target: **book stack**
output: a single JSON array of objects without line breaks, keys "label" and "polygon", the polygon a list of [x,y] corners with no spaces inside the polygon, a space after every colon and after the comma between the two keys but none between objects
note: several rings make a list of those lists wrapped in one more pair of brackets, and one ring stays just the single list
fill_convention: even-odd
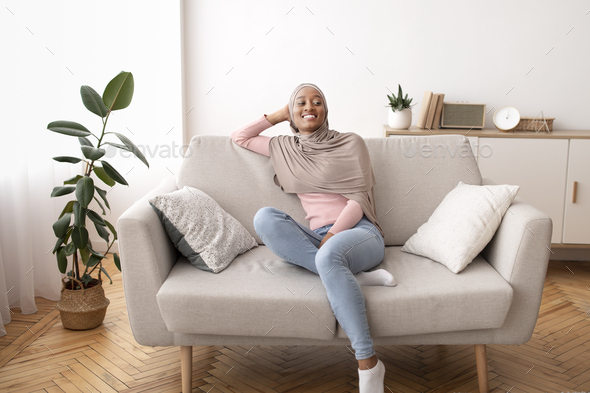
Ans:
[{"label": "book stack", "polygon": [[434,94],[430,91],[425,91],[416,127],[423,129],[439,129],[442,110],[443,106],[444,94]]}]

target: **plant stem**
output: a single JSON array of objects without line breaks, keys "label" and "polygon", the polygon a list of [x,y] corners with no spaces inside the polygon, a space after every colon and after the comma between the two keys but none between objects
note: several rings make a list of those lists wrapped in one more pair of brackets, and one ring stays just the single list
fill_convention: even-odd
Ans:
[{"label": "plant stem", "polygon": [[[76,250],[73,255],[74,255],[73,262],[74,277],[79,280],[80,279],[79,274],[79,270],[77,254],[77,250]],[[72,291],[74,288],[74,280],[70,280],[72,281]]]},{"label": "plant stem", "polygon": [[[105,134],[106,125],[111,112],[110,108],[105,119],[103,123],[103,127],[100,138],[98,140],[97,148],[100,148],[101,142]],[[92,171],[95,160],[92,160],[88,166],[87,165],[85,176],[89,176]]]},{"label": "plant stem", "polygon": [[[103,129],[102,129],[100,138],[98,138],[97,148],[100,148],[102,140],[105,134],[106,124],[107,126],[108,119],[112,111],[111,112],[110,108],[105,119],[103,123]],[[89,165],[87,161],[87,167],[85,171],[85,176],[90,176],[91,172],[92,172],[95,160],[92,160]],[[98,263],[97,263],[88,274],[91,275],[92,273],[96,268],[96,267],[101,266],[102,262],[102,261]],[[109,246],[105,254],[109,251],[111,247],[114,243],[114,238],[113,241]],[[85,275],[88,270],[88,266],[86,266],[84,273]]]},{"label": "plant stem", "polygon": [[[98,263],[93,267],[93,269],[87,274],[91,275],[94,270],[100,265],[102,268],[102,261]],[[106,251],[103,255],[107,255],[110,249],[114,243],[115,239],[113,239],[113,240],[109,246],[108,247]]]}]

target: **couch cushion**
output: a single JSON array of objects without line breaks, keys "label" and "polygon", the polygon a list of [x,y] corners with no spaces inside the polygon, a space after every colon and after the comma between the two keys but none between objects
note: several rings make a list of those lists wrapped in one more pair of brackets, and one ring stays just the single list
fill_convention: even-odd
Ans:
[{"label": "couch cushion", "polygon": [[157,302],[168,330],[175,332],[205,334],[227,335],[308,338],[327,340],[333,338],[336,331],[336,320],[329,303],[325,289],[318,275],[301,267],[290,264],[276,256],[267,247],[259,246],[236,257],[226,269],[215,275],[195,268],[181,256],[157,294]]},{"label": "couch cushion", "polygon": [[[429,136],[398,136],[386,138],[365,138],[370,155],[376,182],[374,193],[378,220],[385,233],[385,245],[403,245],[431,215],[444,198],[457,184],[460,180],[467,184],[481,185],[481,176],[467,138],[462,135],[433,135]],[[192,138],[177,177],[177,185],[179,189],[187,185],[201,190],[210,196],[226,211],[242,223],[259,244],[263,244],[254,229],[252,220],[259,208],[266,206],[272,206],[288,213],[297,221],[309,227],[309,222],[304,219],[306,215],[297,196],[283,193],[273,182],[274,171],[269,158],[246,149],[234,143],[229,136],[207,135],[197,135]]]},{"label": "couch cushion", "polygon": [[[443,265],[424,257],[401,252],[401,247],[386,247],[384,261],[372,270],[382,268],[392,273],[399,284],[395,287],[362,287],[365,298],[371,337],[398,336],[492,328],[498,328],[503,325],[512,301],[513,290],[494,268],[479,255],[462,271],[458,274],[453,273]],[[337,337],[347,337],[342,328],[338,326]]]},{"label": "couch cushion", "polygon": [[[184,257],[180,258],[157,294],[157,302],[168,330],[175,332],[202,334],[307,338],[327,340],[337,337],[347,337],[335,318],[324,287],[319,276],[301,267],[290,264],[276,256],[267,247],[261,246],[238,256],[229,267],[216,275],[194,268]],[[398,283],[397,287],[383,287],[363,286],[370,329],[372,337],[400,336],[439,332],[494,328],[502,327],[512,300],[512,288],[480,255],[459,274],[454,274],[444,266],[427,258],[401,252],[401,247],[386,247],[384,261],[374,269],[384,268],[394,275]]]},{"label": "couch cushion", "polygon": [[401,246],[425,223],[448,193],[455,188],[459,181],[473,185],[481,185],[481,175],[467,138],[462,135],[430,135],[428,136],[391,136],[387,138],[366,138],[365,141],[369,150],[376,182],[374,190],[376,209],[378,220],[385,233],[385,246]]},{"label": "couch cushion", "polygon": [[199,135],[192,138],[178,173],[177,178],[177,185],[179,189],[187,185],[201,190],[212,198],[228,213],[239,221],[260,244],[264,244],[253,227],[253,219],[257,211],[262,207],[269,206],[275,207],[290,214],[295,220],[309,226],[309,222],[304,219],[306,215],[296,194],[287,194],[283,192],[273,182],[274,171],[269,158],[246,149],[233,142],[229,136]]}]

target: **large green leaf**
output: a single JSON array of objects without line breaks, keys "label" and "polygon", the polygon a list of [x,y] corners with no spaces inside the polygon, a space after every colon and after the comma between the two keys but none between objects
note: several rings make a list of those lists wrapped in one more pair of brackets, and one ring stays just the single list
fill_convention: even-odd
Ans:
[{"label": "large green leaf", "polygon": [[97,115],[103,118],[108,114],[108,110],[99,94],[95,90],[89,86],[83,85],[80,90],[82,100],[84,105],[88,110]]},{"label": "large green leaf", "polygon": [[134,81],[132,73],[123,71],[109,82],[104,91],[102,99],[106,107],[112,111],[126,108],[131,102],[134,90]]},{"label": "large green leaf", "polygon": [[73,209],[73,205],[75,201],[73,200],[68,202],[62,211],[60,215],[60,219],[65,213],[72,213]]},{"label": "large green leaf", "polygon": [[97,160],[104,156],[106,152],[105,149],[92,147],[90,146],[81,146],[81,149],[84,155],[87,159],[93,160]]},{"label": "large green leaf", "polygon": [[88,249],[90,252],[90,253],[103,259],[107,257],[101,253],[98,252],[94,250],[93,249],[90,245],[88,248]]},{"label": "large green leaf", "polygon": [[94,171],[98,178],[104,182],[106,184],[111,187],[113,187],[114,186],[116,182],[108,175],[102,167],[94,167]]},{"label": "large green leaf", "polygon": [[100,196],[102,198],[106,205],[109,209],[110,211],[110,207],[106,197],[107,193],[106,191],[99,188],[100,187],[95,186],[95,189]]},{"label": "large green leaf", "polygon": [[110,284],[112,284],[112,280],[108,273],[107,272],[103,267],[100,267],[100,270],[109,278],[110,282]]},{"label": "large green leaf", "polygon": [[104,161],[99,161],[103,164],[103,168],[108,176],[117,182],[123,185],[128,185],[128,184],[125,179],[121,176],[119,172],[114,169],[108,162]]},{"label": "large green leaf", "polygon": [[90,131],[82,125],[76,122],[59,120],[61,121],[55,121],[48,124],[47,128],[52,131],[63,134],[72,136],[83,137],[91,135]]},{"label": "large green leaf", "polygon": [[82,207],[86,208],[92,200],[94,194],[94,184],[92,178],[88,176],[86,176],[79,180],[76,186],[76,198]]},{"label": "large green leaf", "polygon": [[117,253],[113,253],[114,259],[115,264],[119,271],[121,271],[121,268],[120,259]]},{"label": "large green leaf", "polygon": [[78,180],[79,180],[84,176],[78,175],[77,175],[73,177],[64,181],[64,185],[70,184],[68,185],[73,185],[77,184]]},{"label": "large green leaf", "polygon": [[57,186],[53,188],[51,195],[51,197],[56,197],[66,195],[71,193],[77,188],[74,186]]},{"label": "large green leaf", "polygon": [[70,243],[66,245],[64,252],[65,252],[66,256],[71,256],[76,250],[76,248],[74,242],[70,242]]},{"label": "large green leaf", "polygon": [[79,250],[82,260],[83,264],[86,265],[89,259],[90,253],[88,249],[89,248],[85,248],[81,250]]},{"label": "large green leaf", "polygon": [[111,142],[104,142],[101,144],[106,145],[110,145],[123,150],[129,151],[129,148],[128,150],[127,146]]},{"label": "large green leaf", "polygon": [[67,156],[56,156],[58,157],[53,157],[54,160],[60,162],[73,163],[77,163],[81,161],[83,161],[83,159],[75,157]]},{"label": "large green leaf", "polygon": [[105,209],[104,208],[100,201],[98,200],[96,196],[94,196],[94,199],[97,203],[101,209],[102,210],[102,214],[105,215],[106,215]]},{"label": "large green leaf", "polygon": [[88,209],[83,207],[77,200],[73,205],[74,223],[74,225],[80,227],[84,227],[85,225],[85,220]]},{"label": "large green leaf", "polygon": [[66,235],[65,235],[61,237],[56,241],[56,243],[54,247],[53,246],[52,253],[55,254],[57,250],[58,252],[60,248],[60,246],[64,243],[66,236]]},{"label": "large green leaf", "polygon": [[105,226],[102,226],[96,222],[94,222],[95,227],[100,237],[104,239],[107,243],[108,245],[110,235]]},{"label": "large green leaf", "polygon": [[66,213],[59,219],[53,224],[53,228],[55,236],[59,238],[64,237],[64,239],[71,220],[71,213]]},{"label": "large green leaf", "polygon": [[94,146],[90,140],[88,138],[84,137],[78,137],[79,142],[81,146],[89,146],[93,147]]},{"label": "large green leaf", "polygon": [[61,245],[68,242],[73,226],[70,226],[66,234],[58,239],[53,249],[53,250],[54,255],[56,251],[58,251]]},{"label": "large green leaf", "polygon": [[107,225],[106,224],[102,217],[97,213],[92,210],[89,209],[87,212],[87,216],[95,223],[101,226],[105,227]]},{"label": "large green leaf", "polygon": [[92,282],[93,279],[89,274],[85,273],[80,278],[80,280],[84,285],[86,288],[90,282]]},{"label": "large green leaf", "polygon": [[101,258],[95,255],[90,255],[87,265],[89,267],[93,267],[97,264],[101,262],[103,258]]},{"label": "large green leaf", "polygon": [[116,240],[118,237],[117,232],[113,225],[106,220],[105,221],[105,222],[111,232],[114,236],[114,240]]},{"label": "large green leaf", "polygon": [[118,133],[114,133],[124,144],[127,148],[127,150],[131,152],[138,158],[149,168],[149,164],[146,159],[142,152],[137,148],[135,144],[124,135]]},{"label": "large green leaf", "polygon": [[72,231],[72,240],[75,245],[77,249],[85,249],[88,243],[88,232],[86,228],[82,227],[74,226],[73,230]]},{"label": "large green leaf", "polygon": [[65,247],[61,247],[58,252],[57,255],[57,259],[59,271],[63,274],[67,273],[66,272],[67,266],[67,259],[65,251]]}]

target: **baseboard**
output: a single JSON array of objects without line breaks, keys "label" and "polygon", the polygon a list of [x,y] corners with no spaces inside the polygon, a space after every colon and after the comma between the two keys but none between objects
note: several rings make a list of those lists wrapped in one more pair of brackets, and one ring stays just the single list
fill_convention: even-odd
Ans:
[{"label": "baseboard", "polygon": [[570,261],[590,261],[590,248],[571,248],[555,246],[552,245],[550,257],[550,260],[563,261],[567,260]]}]

